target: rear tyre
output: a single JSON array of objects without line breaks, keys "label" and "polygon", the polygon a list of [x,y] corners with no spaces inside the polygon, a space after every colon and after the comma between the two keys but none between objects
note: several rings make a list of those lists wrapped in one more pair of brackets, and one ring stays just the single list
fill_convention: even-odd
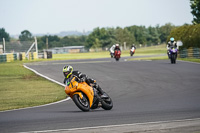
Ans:
[{"label": "rear tyre", "polygon": [[116,61],[119,61],[119,58],[116,58]]},{"label": "rear tyre", "polygon": [[101,102],[102,104],[102,108],[105,110],[111,110],[113,108],[113,104],[112,99],[108,96],[107,92],[106,95],[110,98],[104,99],[103,98]]},{"label": "rear tyre", "polygon": [[89,101],[85,95],[83,93],[83,97],[81,100],[81,97],[77,94],[76,93],[73,97],[73,100],[75,104],[76,104],[79,109],[85,112],[89,111],[90,110]]}]

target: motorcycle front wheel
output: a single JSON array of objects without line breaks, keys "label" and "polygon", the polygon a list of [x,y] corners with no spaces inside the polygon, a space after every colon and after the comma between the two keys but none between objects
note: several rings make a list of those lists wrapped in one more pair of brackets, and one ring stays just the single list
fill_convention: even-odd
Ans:
[{"label": "motorcycle front wheel", "polygon": [[73,97],[73,100],[75,104],[76,104],[79,109],[85,112],[90,110],[89,101],[85,95],[83,93],[83,97],[81,100],[81,97],[77,94],[76,93]]},{"label": "motorcycle front wheel", "polygon": [[177,55],[173,54],[171,56],[171,63],[174,64],[176,63],[176,56]]},{"label": "motorcycle front wheel", "polygon": [[119,58],[115,58],[117,62],[118,60],[119,62]]},{"label": "motorcycle front wheel", "polygon": [[105,110],[111,110],[113,108],[113,104],[112,99],[108,96],[107,92],[106,95],[109,97],[105,99],[102,99],[101,104],[102,102],[102,108]]}]

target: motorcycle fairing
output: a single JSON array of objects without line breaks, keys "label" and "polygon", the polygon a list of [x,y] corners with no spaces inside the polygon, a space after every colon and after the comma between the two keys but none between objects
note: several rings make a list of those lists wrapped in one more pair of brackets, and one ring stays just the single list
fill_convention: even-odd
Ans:
[{"label": "motorcycle fairing", "polygon": [[65,89],[66,94],[70,95],[71,99],[73,96],[73,95],[77,94],[82,98],[83,98],[83,94],[81,93],[84,93],[88,98],[90,104],[90,108],[92,106],[94,97],[94,92],[92,87],[91,87],[85,82],[78,83],[75,79],[75,76],[70,82],[69,86],[66,86]]}]

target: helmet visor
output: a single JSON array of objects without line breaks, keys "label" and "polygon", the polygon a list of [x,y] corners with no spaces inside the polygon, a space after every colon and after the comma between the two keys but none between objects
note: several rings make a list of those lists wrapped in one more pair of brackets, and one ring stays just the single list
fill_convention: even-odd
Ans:
[{"label": "helmet visor", "polygon": [[69,72],[64,72],[64,75],[67,76],[68,76],[70,72],[68,71]]}]

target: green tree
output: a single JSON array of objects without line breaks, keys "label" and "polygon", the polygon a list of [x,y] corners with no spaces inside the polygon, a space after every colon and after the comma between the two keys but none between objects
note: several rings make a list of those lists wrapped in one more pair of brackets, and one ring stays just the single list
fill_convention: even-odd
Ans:
[{"label": "green tree", "polygon": [[106,47],[110,45],[112,44],[110,43],[113,43],[114,38],[112,34],[113,33],[114,33],[112,29],[101,28],[100,30],[99,26],[97,29],[96,27],[93,31],[88,37],[86,41],[86,45],[85,43],[86,48],[97,47],[102,47],[100,48]]},{"label": "green tree", "polygon": [[129,29],[125,28],[123,29],[118,27],[116,30],[116,38],[117,42],[121,44],[121,45],[125,44],[123,43],[126,42],[127,46],[130,46],[135,43],[135,38],[134,34],[132,34],[127,30]]},{"label": "green tree", "polygon": [[176,28],[172,30],[169,37],[168,36],[168,41],[172,35],[175,39],[176,40],[181,40],[183,42],[183,46],[180,47],[180,49],[192,47],[196,47],[200,48],[200,36],[199,38],[200,32],[200,24],[195,24],[197,25],[184,25]]},{"label": "green tree", "polygon": [[8,33],[6,32],[4,28],[0,28],[0,41],[1,39],[1,42],[4,37],[6,41],[10,41],[10,37]]},{"label": "green tree", "polygon": [[19,40],[22,41],[29,41],[33,40],[32,34],[27,30],[23,30],[25,31],[22,31],[20,37],[19,35]]},{"label": "green tree", "polygon": [[61,46],[60,45],[60,38],[58,36],[54,35],[55,36],[49,35],[48,36],[46,35],[44,36],[43,36],[39,39],[38,40],[38,45],[39,49],[45,49],[46,47],[46,40],[48,37],[48,48],[57,47]]},{"label": "green tree", "polygon": [[148,27],[147,31],[148,29],[148,36],[146,40],[147,40],[148,44],[152,44],[156,45],[160,43],[159,33],[158,32],[159,26],[155,27],[150,27],[152,26]]},{"label": "green tree", "polygon": [[162,26],[159,28],[159,32],[160,36],[159,36],[161,43],[163,43],[167,41],[167,37],[171,34],[169,33],[176,27],[174,25],[170,23],[166,23],[166,24]]},{"label": "green tree", "polygon": [[147,42],[148,32],[148,30],[144,27],[146,26],[138,26],[134,25],[134,26],[127,27],[127,28],[130,32],[130,33],[134,35],[136,43],[137,44],[145,44]]},{"label": "green tree", "polygon": [[193,19],[192,23],[195,24],[200,24],[200,0],[190,0],[190,2],[191,6],[190,4],[192,11],[191,12],[193,16]]}]

